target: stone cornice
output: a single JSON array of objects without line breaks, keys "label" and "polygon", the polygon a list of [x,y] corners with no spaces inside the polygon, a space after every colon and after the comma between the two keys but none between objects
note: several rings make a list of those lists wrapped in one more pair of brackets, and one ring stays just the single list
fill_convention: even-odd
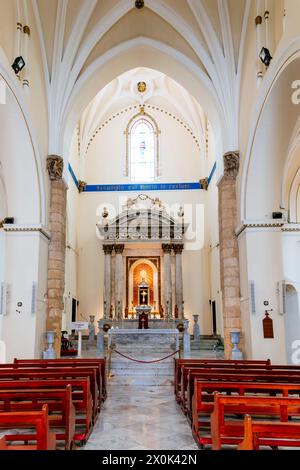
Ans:
[{"label": "stone cornice", "polygon": [[44,236],[49,240],[51,239],[51,235],[50,233],[44,226],[40,225],[23,225],[9,224],[5,224],[3,227],[4,231],[9,233],[14,232],[38,232]]}]

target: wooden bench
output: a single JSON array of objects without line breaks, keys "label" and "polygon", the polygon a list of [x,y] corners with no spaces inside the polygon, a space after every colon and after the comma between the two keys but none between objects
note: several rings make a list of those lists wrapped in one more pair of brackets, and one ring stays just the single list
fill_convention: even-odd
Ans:
[{"label": "wooden bench", "polygon": [[90,388],[92,397],[93,409],[93,422],[96,421],[99,409],[99,396],[96,376],[96,372],[94,368],[65,368],[54,368],[42,370],[38,368],[19,369],[15,370],[9,369],[0,369],[0,381],[19,380],[27,379],[30,380],[42,380],[65,379],[73,379],[90,378]]},{"label": "wooden bench", "polygon": [[175,370],[174,373],[174,391],[177,398],[180,392],[181,376],[181,370],[183,366],[197,367],[201,365],[206,366],[233,366],[238,366],[242,365],[247,366],[266,366],[271,365],[270,359],[264,360],[235,360],[213,359],[174,359]]},{"label": "wooden bench", "polygon": [[221,370],[229,370],[233,372],[238,371],[255,371],[259,370],[264,371],[269,370],[269,365],[253,364],[196,364],[180,365],[180,385],[178,390],[177,401],[179,403],[182,405],[183,410],[185,410],[186,400],[186,393],[188,385],[188,376],[190,372],[203,372],[207,371],[218,372]]},{"label": "wooden bench", "polygon": [[[2,450],[56,450],[56,437],[54,433],[50,432],[48,414],[48,408],[47,404],[44,404],[41,411],[11,412],[0,413],[0,428],[13,429],[20,427],[24,430],[31,430],[33,427],[36,428],[36,435],[30,435],[32,441],[33,439],[37,444],[25,445],[6,445],[15,436],[5,435],[5,444],[3,437],[1,441]],[[24,432],[20,431],[19,438],[24,438],[24,442],[28,442],[28,435]]]},{"label": "wooden bench", "polygon": [[79,444],[84,444],[86,441],[92,430],[93,424],[93,401],[90,389],[90,384],[88,376],[87,378],[78,379],[42,380],[16,380],[0,381],[0,392],[13,389],[14,391],[33,390],[63,390],[70,384],[72,388],[72,401],[76,411],[76,417],[75,422],[76,426],[74,440]]},{"label": "wooden bench", "polygon": [[[59,428],[63,428],[63,432],[56,432],[56,439],[65,441],[65,450],[70,450],[74,447],[75,425],[75,408],[72,402],[72,390],[71,385],[67,385],[63,390],[4,390],[0,390],[0,412],[35,411],[40,411],[45,403],[48,405],[49,419],[49,423],[51,427]],[[11,435],[9,439],[16,441],[20,440],[17,433],[13,439]]]},{"label": "wooden bench", "polygon": [[244,415],[248,414],[263,419],[267,416],[277,417],[278,421],[283,422],[287,422],[289,418],[300,415],[300,398],[273,397],[243,396],[224,396],[217,392],[214,392],[214,408],[210,418],[211,426],[211,438],[213,450],[221,450],[222,445],[236,445],[240,444],[244,436],[244,420],[234,419],[232,415]]},{"label": "wooden bench", "polygon": [[95,366],[99,368],[101,380],[98,384],[102,400],[105,400],[107,396],[106,379],[106,358],[94,358],[74,359],[76,358],[68,359],[19,359],[15,358],[13,364],[17,366],[30,367],[34,367],[37,365],[44,367],[61,367],[65,366],[70,367],[76,367]]},{"label": "wooden bench", "polygon": [[204,421],[204,419],[212,413],[214,408],[214,392],[222,393],[231,396],[261,395],[272,397],[275,396],[285,397],[294,396],[300,397],[300,385],[295,384],[251,383],[232,382],[232,383],[202,381],[195,379],[194,392],[192,400],[192,411],[191,415],[192,419],[192,429],[193,435],[197,443],[201,446],[211,443],[210,435],[206,428],[209,426],[209,421]]},{"label": "wooden bench", "polygon": [[184,381],[182,385],[181,398],[181,405],[184,412],[187,413],[191,403],[186,400],[191,399],[193,392],[193,387],[195,378],[201,378],[204,380],[228,382],[235,382],[238,380],[242,382],[271,382],[296,383],[300,383],[300,371],[294,370],[278,371],[274,370],[270,371],[266,370],[248,370],[250,369],[244,370],[242,369],[236,370],[228,368],[226,369],[217,369],[213,370],[197,369],[190,369],[187,375],[188,377],[186,382]]},{"label": "wooden bench", "polygon": [[285,447],[296,447],[300,448],[300,423],[287,423],[267,421],[253,421],[251,415],[246,415],[244,419],[244,438],[237,448],[239,450],[259,450],[260,446],[271,446],[272,448]]}]

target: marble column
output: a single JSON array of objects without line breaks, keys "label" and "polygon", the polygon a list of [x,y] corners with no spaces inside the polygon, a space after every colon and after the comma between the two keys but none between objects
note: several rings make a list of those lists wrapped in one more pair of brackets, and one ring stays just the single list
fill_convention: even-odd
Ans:
[{"label": "marble column", "polygon": [[55,331],[54,349],[56,357],[60,357],[61,340],[62,314],[64,306],[63,301],[65,282],[65,258],[66,236],[66,184],[62,178],[63,170],[63,160],[60,156],[52,155],[47,158],[47,168],[50,179],[50,197],[49,220],[49,227],[51,234],[48,256],[48,282],[47,286],[48,290],[48,299],[47,312],[46,331]]},{"label": "marble column", "polygon": [[104,254],[105,258],[104,263],[104,300],[104,308],[103,315],[104,319],[108,319],[110,315],[111,301],[111,270],[112,272],[111,265],[111,257],[113,249],[113,244],[108,244],[110,245],[103,245]]},{"label": "marble column", "polygon": [[182,268],[182,252],[185,244],[179,243],[178,244],[174,244],[173,247],[175,254],[175,285],[176,299],[176,303],[178,310],[178,318],[181,319],[183,318],[183,291]]},{"label": "marble column", "polygon": [[114,244],[115,254],[115,318],[118,320],[122,318],[122,305],[123,285],[123,263],[122,256],[124,249],[124,244]]},{"label": "marble column", "polygon": [[233,331],[241,331],[241,325],[240,288],[240,279],[239,258],[238,245],[235,233],[237,208],[236,187],[236,180],[239,169],[239,152],[229,152],[224,155],[224,174],[218,184],[219,202],[219,231],[220,253],[220,266],[221,282],[222,300],[224,324],[224,336],[225,356],[228,360],[231,356],[231,351],[232,347],[231,343],[230,334]]},{"label": "marble column", "polygon": [[172,289],[171,266],[171,258],[172,244],[162,244],[162,248],[164,255],[163,259],[164,273],[164,304],[165,318],[169,320],[172,316]]}]

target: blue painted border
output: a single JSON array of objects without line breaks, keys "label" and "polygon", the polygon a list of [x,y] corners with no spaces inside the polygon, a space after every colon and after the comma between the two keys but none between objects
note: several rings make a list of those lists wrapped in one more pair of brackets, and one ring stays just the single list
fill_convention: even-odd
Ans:
[{"label": "blue painted border", "polygon": [[70,173],[72,178],[74,182],[76,187],[78,188],[78,181],[74,172],[69,162],[68,166],[69,172]]},{"label": "blue painted border", "polygon": [[[174,183],[132,184],[107,184],[91,185],[87,185],[84,192],[128,192],[132,191],[136,192],[141,191],[174,191],[181,190],[199,190],[203,189],[199,182],[191,182],[187,183]],[[74,183],[78,189],[78,181],[74,172],[69,162],[68,168]],[[216,163],[215,163],[208,178],[209,185],[216,169]]]}]

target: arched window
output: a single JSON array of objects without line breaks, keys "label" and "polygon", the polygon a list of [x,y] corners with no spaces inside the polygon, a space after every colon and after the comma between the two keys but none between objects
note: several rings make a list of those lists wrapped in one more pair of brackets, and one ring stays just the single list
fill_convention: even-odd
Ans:
[{"label": "arched window", "polygon": [[126,130],[126,176],[129,176],[132,181],[141,182],[153,181],[159,174],[158,134],[159,132],[156,122],[148,115],[141,112],[130,120]]}]

